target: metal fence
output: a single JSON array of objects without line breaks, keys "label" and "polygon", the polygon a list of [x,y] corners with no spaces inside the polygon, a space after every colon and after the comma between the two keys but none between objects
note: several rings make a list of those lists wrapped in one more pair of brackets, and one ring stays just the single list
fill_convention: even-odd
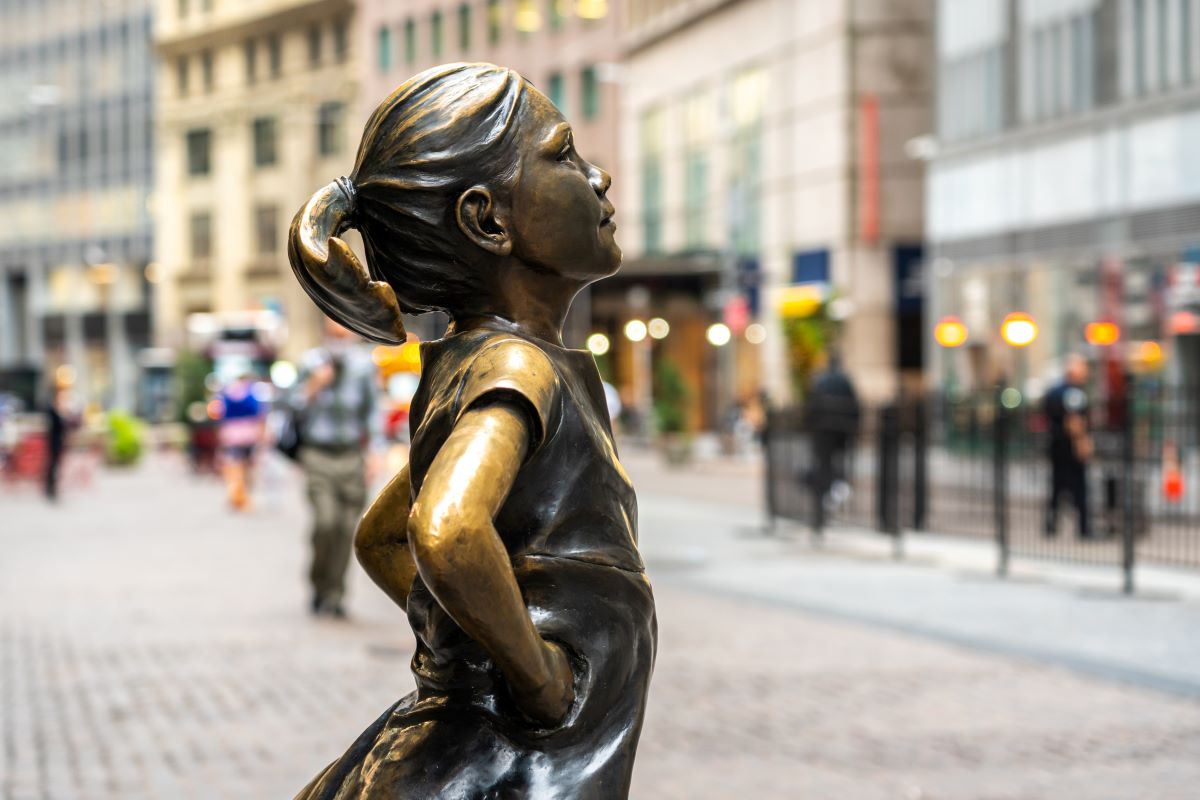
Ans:
[{"label": "metal fence", "polygon": [[793,408],[771,412],[766,433],[768,515],[805,523],[818,537],[828,524],[867,527],[895,537],[898,553],[906,529],[995,540],[999,572],[1006,572],[1010,557],[1025,557],[1114,566],[1122,570],[1126,588],[1131,591],[1135,564],[1139,562],[1199,568],[1200,564],[1200,388],[1129,382],[1125,400],[1092,413],[1093,453],[1084,472],[1089,535],[1084,537],[1072,497],[1061,496],[1056,515],[1049,514],[1053,491],[1048,420],[1040,405],[1027,403],[1012,388],[958,399],[940,396],[901,400],[852,415],[823,414],[820,420]]}]

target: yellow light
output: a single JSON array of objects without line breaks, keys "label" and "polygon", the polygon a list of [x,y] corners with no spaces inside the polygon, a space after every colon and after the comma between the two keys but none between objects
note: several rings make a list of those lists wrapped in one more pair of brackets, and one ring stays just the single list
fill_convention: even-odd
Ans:
[{"label": "yellow light", "polygon": [[1156,367],[1160,365],[1164,359],[1164,353],[1160,344],[1155,341],[1144,341],[1139,345],[1135,359],[1151,367]]},{"label": "yellow light", "polygon": [[648,332],[646,323],[640,320],[635,319],[628,321],[624,327],[624,334],[626,338],[633,342],[639,342],[645,339]]},{"label": "yellow light", "polygon": [[144,272],[145,279],[148,283],[155,284],[159,283],[162,279],[162,272],[158,262],[151,262],[146,265]]},{"label": "yellow light", "polygon": [[1089,344],[1097,346],[1109,346],[1115,344],[1120,338],[1120,327],[1113,322],[1093,322],[1086,325],[1084,333],[1085,339]]},{"label": "yellow light", "polygon": [[665,319],[656,317],[650,320],[648,324],[649,335],[653,338],[659,340],[663,339],[670,333],[670,325]]},{"label": "yellow light", "polygon": [[720,347],[724,346],[730,342],[732,335],[730,328],[722,323],[716,323],[707,327],[706,336],[707,341],[714,346]]},{"label": "yellow light", "polygon": [[1001,325],[1001,336],[1005,342],[1014,347],[1025,347],[1033,343],[1038,335],[1038,327],[1031,316],[1023,312],[1013,312],[1006,316]]},{"label": "yellow light", "polygon": [[530,33],[538,30],[541,26],[541,16],[536,7],[534,0],[518,0],[514,23],[517,30],[523,33]]},{"label": "yellow light", "polygon": [[73,385],[76,379],[76,372],[73,366],[66,364],[59,365],[54,373],[56,386],[62,388],[69,387]]},{"label": "yellow light", "polygon": [[801,284],[784,287],[781,291],[778,298],[779,313],[786,318],[801,318],[811,316],[819,310],[824,300],[824,294],[821,286],[816,284]]},{"label": "yellow light", "polygon": [[590,335],[587,340],[587,349],[596,356],[601,356],[606,354],[610,348],[610,340],[605,334],[596,332]]},{"label": "yellow light", "polygon": [[111,285],[116,281],[118,274],[118,269],[117,265],[110,263],[100,263],[91,266],[87,272],[87,276],[88,280],[97,285]]},{"label": "yellow light", "polygon": [[399,359],[402,366],[414,372],[419,372],[421,366],[420,343],[416,341],[410,341],[401,345]]},{"label": "yellow light", "polygon": [[578,0],[577,5],[577,12],[579,17],[588,20],[596,20],[604,18],[608,14],[607,0]]},{"label": "yellow light", "polygon": [[967,341],[969,333],[966,325],[958,318],[954,316],[946,316],[935,325],[934,332],[935,341],[942,347],[951,348],[959,347]]},{"label": "yellow light", "polygon": [[745,330],[744,335],[748,342],[755,345],[760,344],[766,340],[766,327],[760,323],[751,323]]}]

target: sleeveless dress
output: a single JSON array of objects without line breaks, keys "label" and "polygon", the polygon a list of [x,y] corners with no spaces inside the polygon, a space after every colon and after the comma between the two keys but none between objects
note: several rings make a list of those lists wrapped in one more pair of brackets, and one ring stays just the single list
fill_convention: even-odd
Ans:
[{"label": "sleeveless dress", "polygon": [[460,416],[473,405],[501,396],[526,409],[537,433],[495,522],[536,628],[543,637],[563,645],[571,658],[576,700],[563,724],[543,730],[524,720],[509,697],[503,677],[480,646],[467,636],[436,602],[418,575],[408,598],[408,618],[418,640],[412,666],[418,689],[390,708],[339,758],[298,795],[298,800],[517,800],[619,800],[627,796],[655,653],[656,621],[652,594],[636,544],[637,498],[615,450],[603,388],[592,355],[507,332],[472,330],[422,345],[423,375],[411,408],[410,470],[413,501],[434,458]]}]

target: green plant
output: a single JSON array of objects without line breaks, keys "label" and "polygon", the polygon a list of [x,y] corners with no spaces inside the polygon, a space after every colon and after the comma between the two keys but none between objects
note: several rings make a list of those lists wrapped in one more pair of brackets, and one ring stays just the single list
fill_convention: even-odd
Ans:
[{"label": "green plant", "polygon": [[687,422],[687,412],[691,393],[680,369],[674,362],[666,358],[659,358],[655,373],[654,408],[658,431],[665,434],[681,433],[685,430]]},{"label": "green plant", "polygon": [[801,398],[806,396],[812,376],[822,355],[837,337],[838,325],[828,314],[828,302],[824,302],[809,316],[784,318],[782,322],[783,331],[788,345],[788,364],[794,397]]},{"label": "green plant", "polygon": [[120,466],[128,466],[137,462],[142,454],[144,438],[144,427],[140,420],[126,413],[118,411],[110,411],[107,416],[107,428],[106,459],[108,463]]},{"label": "green plant", "polygon": [[204,379],[212,372],[212,361],[199,354],[187,350],[178,354],[174,369],[175,387],[177,407],[176,411],[178,419],[182,422],[190,422],[187,413],[188,407],[195,402],[204,402],[207,396]]}]

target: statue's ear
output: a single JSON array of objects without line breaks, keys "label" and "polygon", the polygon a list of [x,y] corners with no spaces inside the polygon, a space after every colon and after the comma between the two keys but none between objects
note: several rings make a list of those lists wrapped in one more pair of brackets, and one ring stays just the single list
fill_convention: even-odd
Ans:
[{"label": "statue's ear", "polygon": [[507,256],[512,252],[512,242],[503,210],[499,208],[490,190],[482,186],[476,186],[466,190],[459,198],[455,207],[457,225],[462,233],[477,246],[494,255]]},{"label": "statue's ear", "polygon": [[386,344],[398,344],[407,341],[401,311],[393,289],[385,282],[372,280],[367,270],[347,244],[337,236],[345,229],[351,201],[335,180],[316,192],[294,218],[289,234],[288,251],[292,269],[305,291],[321,310],[336,322],[370,340]]}]

